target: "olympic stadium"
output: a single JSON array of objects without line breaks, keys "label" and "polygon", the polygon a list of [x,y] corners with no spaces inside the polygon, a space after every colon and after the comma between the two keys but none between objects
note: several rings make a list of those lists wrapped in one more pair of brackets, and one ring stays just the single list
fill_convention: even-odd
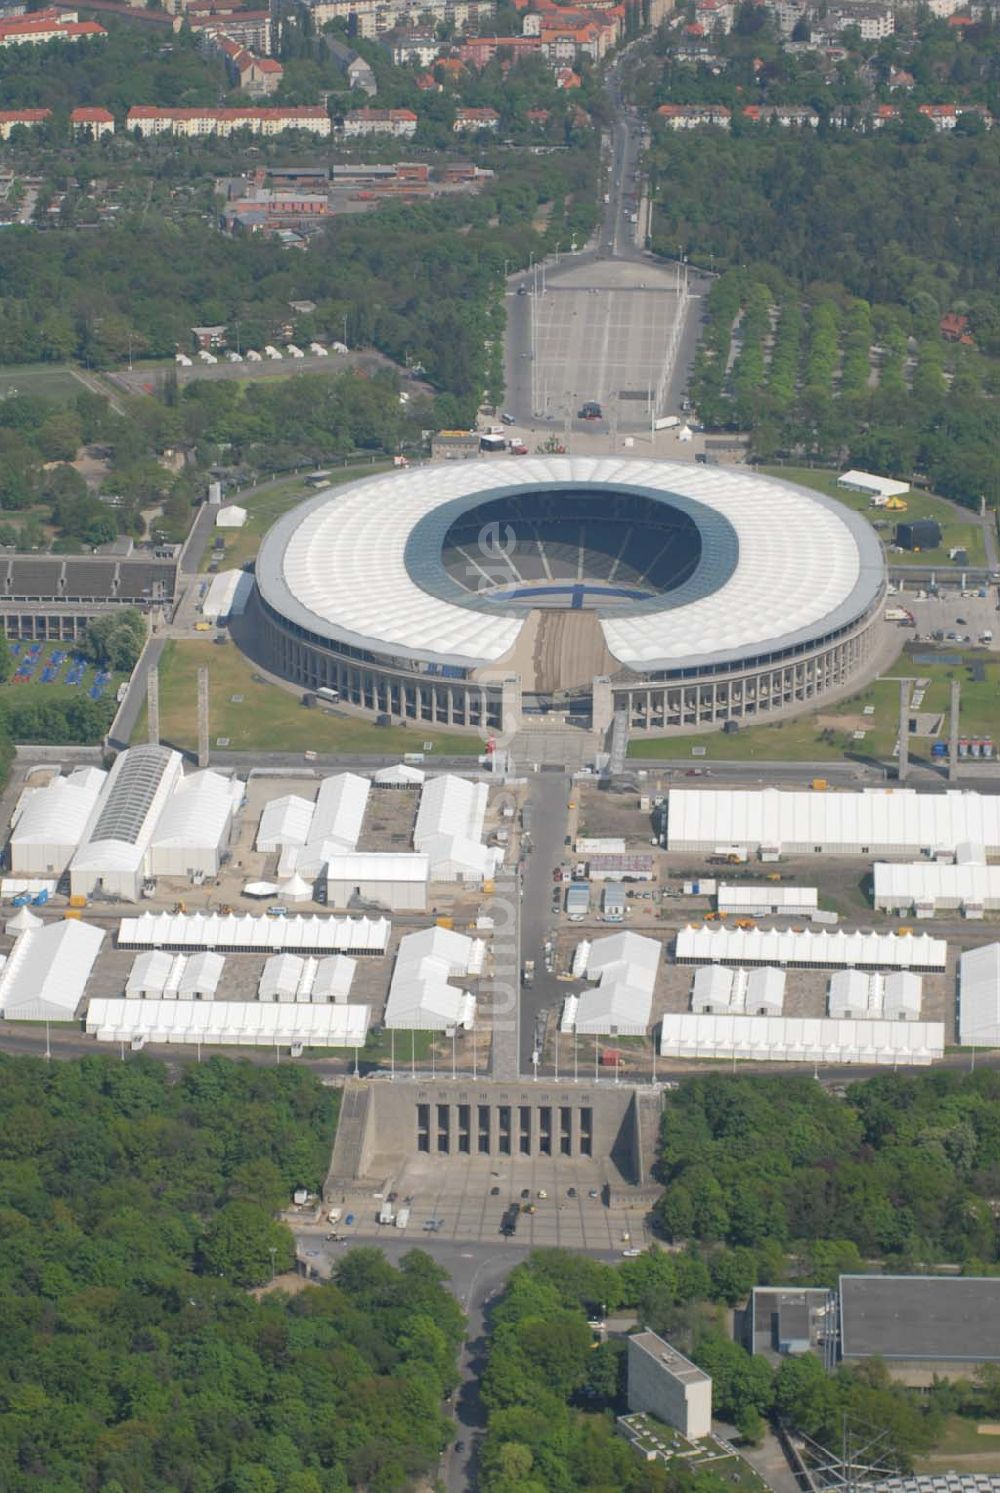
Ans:
[{"label": "olympic stadium", "polygon": [[532,716],[558,712],[569,721],[603,732],[622,711],[633,733],[713,729],[804,709],[862,676],[873,654],[886,586],[881,544],[865,519],[829,498],[781,481],[719,468],[644,459],[540,457],[469,460],[377,475],[321,492],[279,519],[263,540],[256,565],[255,646],[273,671],[309,689],[335,689],[344,701],[386,718],[503,731]]}]

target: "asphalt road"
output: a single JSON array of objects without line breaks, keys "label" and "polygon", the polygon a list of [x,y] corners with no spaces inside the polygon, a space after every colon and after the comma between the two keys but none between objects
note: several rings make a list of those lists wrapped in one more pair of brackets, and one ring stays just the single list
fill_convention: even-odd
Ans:
[{"label": "asphalt road", "polygon": [[520,1014],[520,1070],[522,1074],[531,1074],[538,1013],[544,1008],[551,1009],[561,1002],[564,992],[558,981],[545,970],[544,941],[558,921],[558,914],[552,911],[552,867],[564,858],[564,838],[566,834],[571,780],[562,774],[539,772],[531,780],[526,802],[531,814],[530,848],[525,855],[523,877],[524,893],[521,904],[521,949],[523,961],[535,960],[534,983],[521,985]]},{"label": "asphalt road", "polygon": [[[487,1414],[478,1389],[486,1363],[488,1315],[492,1301],[500,1293],[511,1270],[529,1256],[531,1249],[505,1245],[503,1251],[489,1256],[453,1243],[434,1241],[430,1235],[409,1238],[386,1238],[377,1245],[393,1264],[416,1247],[426,1251],[448,1272],[451,1289],[467,1317],[467,1329],[459,1360],[460,1384],[451,1404],[455,1425],[455,1438],[442,1457],[441,1474],[449,1493],[466,1493],[476,1485],[476,1464],[479,1446],[486,1429]],[[371,1247],[370,1241],[359,1241],[355,1244],[325,1246],[334,1262],[350,1247]],[[577,1250],[612,1264],[618,1260],[616,1252]]]}]

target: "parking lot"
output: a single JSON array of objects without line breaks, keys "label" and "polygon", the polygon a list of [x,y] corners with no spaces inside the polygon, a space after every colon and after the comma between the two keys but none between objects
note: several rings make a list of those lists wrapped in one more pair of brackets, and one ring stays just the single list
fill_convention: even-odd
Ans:
[{"label": "parking lot", "polygon": [[538,418],[573,422],[586,401],[596,401],[602,408],[605,426],[650,429],[649,401],[662,378],[672,327],[681,307],[671,272],[649,263],[607,266],[600,263],[578,267],[550,279],[544,292],[533,299],[534,334],[533,403]]},{"label": "parking lot", "polygon": [[[979,589],[942,588],[935,593],[930,593],[923,587],[908,588],[889,598],[887,606],[891,608],[894,604],[914,614],[918,639],[930,642],[960,645],[981,645],[991,652],[1000,652],[1000,605],[996,586],[982,587],[986,594],[981,596]],[[993,634],[990,638],[984,638],[985,633]]]}]

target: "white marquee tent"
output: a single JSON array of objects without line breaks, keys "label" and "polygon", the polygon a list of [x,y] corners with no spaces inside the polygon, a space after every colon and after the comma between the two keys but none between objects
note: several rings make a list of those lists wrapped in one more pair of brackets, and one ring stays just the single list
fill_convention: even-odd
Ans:
[{"label": "white marquee tent", "polygon": [[493,875],[503,852],[482,844],[483,829],[489,792],[487,784],[446,774],[427,780],[422,789],[414,833],[414,849],[429,856],[431,881],[481,881]]},{"label": "white marquee tent", "polygon": [[393,909],[422,910],[426,908],[430,860],[426,854],[414,852],[354,852],[330,856],[326,869],[328,906],[345,908],[355,894],[365,900],[377,901]]},{"label": "white marquee tent", "polygon": [[385,918],[336,918],[318,915],[295,915],[283,917],[247,915],[144,913],[138,917],[121,919],[117,942],[119,948],[214,949],[242,952],[290,951],[324,953],[382,954],[386,950],[391,924]]},{"label": "white marquee tent", "polygon": [[359,1048],[365,1043],[371,1009],[365,1005],[295,1003],[289,1004],[225,1001],[200,1001],[154,1002],[123,999],[95,998],[90,1000],[85,1030],[100,1041],[142,1045],[146,1042],[229,1046],[334,1047]]},{"label": "white marquee tent", "polygon": [[708,926],[682,928],[677,935],[676,958],[678,963],[716,963],[802,967],[911,968],[917,970],[945,970],[947,955],[947,943],[924,934],[903,936],[891,933],[794,930],[734,929]]},{"label": "white marquee tent", "polygon": [[916,1021],[920,1018],[922,1002],[922,979],[909,971],[898,971],[885,975],[853,969],[844,969],[833,974],[829,982],[828,1003],[829,1016],[836,1019],[882,1019]]},{"label": "white marquee tent", "polygon": [[970,862],[951,864],[929,861],[913,863],[876,862],[874,866],[874,905],[877,909],[908,912],[913,908],[918,916],[929,916],[941,911],[960,909],[975,916],[1000,909],[1000,865]]},{"label": "white marquee tent", "polygon": [[698,1013],[720,1013],[780,1015],[783,1007],[786,976],[784,971],[771,967],[758,967],[748,970],[718,965],[707,965],[696,970],[692,994],[691,1011]]}]

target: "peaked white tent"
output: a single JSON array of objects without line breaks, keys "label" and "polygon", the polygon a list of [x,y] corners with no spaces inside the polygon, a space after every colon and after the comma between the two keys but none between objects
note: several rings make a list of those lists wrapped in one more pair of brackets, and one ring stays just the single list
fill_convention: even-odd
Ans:
[{"label": "peaked white tent", "polygon": [[394,766],[380,769],[373,774],[373,784],[378,787],[401,788],[407,789],[420,787],[425,782],[426,774],[422,769],[405,763],[401,763]]},{"label": "peaked white tent", "polygon": [[287,845],[300,847],[306,843],[312,821],[314,806],[312,802],[298,795],[291,794],[269,801],[262,811],[255,844],[256,851],[270,853]]},{"label": "peaked white tent", "polygon": [[43,920],[35,914],[25,905],[19,908],[15,914],[6,922],[5,931],[8,935],[17,935],[26,931],[43,926]]}]

